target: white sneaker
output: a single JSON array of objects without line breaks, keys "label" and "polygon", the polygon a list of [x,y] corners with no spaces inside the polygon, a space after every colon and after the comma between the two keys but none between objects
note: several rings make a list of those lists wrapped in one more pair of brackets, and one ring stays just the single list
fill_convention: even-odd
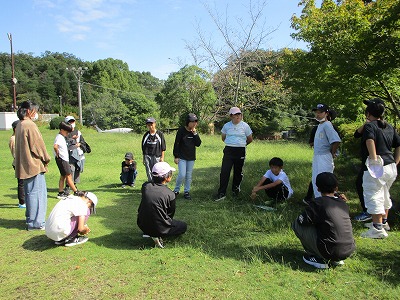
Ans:
[{"label": "white sneaker", "polygon": [[[383,224],[383,229],[387,230],[385,231],[390,231],[390,227],[388,223],[384,223],[386,224]],[[364,227],[369,228],[373,227],[373,222],[368,222],[370,223],[364,223]]]},{"label": "white sneaker", "polygon": [[383,228],[379,230],[372,226],[368,231],[361,233],[361,237],[367,238],[380,239],[387,238],[388,236],[384,228]]}]

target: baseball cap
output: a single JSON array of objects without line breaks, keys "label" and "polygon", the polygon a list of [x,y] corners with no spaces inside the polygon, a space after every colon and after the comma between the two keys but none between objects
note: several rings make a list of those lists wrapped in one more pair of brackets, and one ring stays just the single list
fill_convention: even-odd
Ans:
[{"label": "baseball cap", "polygon": [[385,105],[384,101],[382,99],[378,98],[372,98],[374,99],[367,100],[363,100],[363,103],[367,105],[374,104],[380,104]]},{"label": "baseball cap", "polygon": [[327,112],[329,111],[329,107],[325,104],[320,103],[318,104],[317,104],[315,108],[312,109],[312,111],[315,111],[319,110],[323,112]]},{"label": "baseball cap", "polygon": [[97,196],[93,193],[91,192],[87,192],[85,196],[93,202],[93,206],[91,208],[91,213],[96,213],[95,208],[97,206],[98,200]]},{"label": "baseball cap", "polygon": [[176,171],[176,169],[172,167],[166,162],[159,162],[154,165],[152,169],[152,175],[156,177],[159,177],[164,175],[170,172],[171,171]]},{"label": "baseball cap", "polygon": [[236,114],[241,113],[241,110],[237,107],[232,107],[231,109],[230,107],[229,114],[232,115]]},{"label": "baseball cap", "polygon": [[146,124],[149,123],[156,123],[156,120],[152,117],[150,117],[146,119]]},{"label": "baseball cap", "polygon": [[198,120],[197,116],[193,113],[189,113],[187,117],[187,120],[190,122],[196,121]]},{"label": "baseball cap", "polygon": [[127,159],[132,160],[133,158],[133,154],[130,152],[129,152],[125,154],[125,159]]},{"label": "baseball cap", "polygon": [[72,116],[67,116],[64,121],[67,123],[71,121],[71,120],[75,121],[75,118]]}]

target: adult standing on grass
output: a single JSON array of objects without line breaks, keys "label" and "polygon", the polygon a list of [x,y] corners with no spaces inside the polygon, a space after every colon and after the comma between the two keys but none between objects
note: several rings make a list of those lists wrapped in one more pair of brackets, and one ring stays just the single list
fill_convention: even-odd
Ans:
[{"label": "adult standing on grass", "polygon": [[148,131],[144,135],[142,139],[142,143],[143,163],[145,167],[148,181],[152,181],[152,169],[155,164],[159,162],[164,162],[164,156],[166,149],[166,145],[163,133],[156,129],[156,120],[152,117],[146,119],[146,124]]},{"label": "adult standing on grass", "polygon": [[[19,203],[18,207],[21,208],[26,208],[25,202],[25,198],[23,180],[19,178],[17,178],[17,192]],[[9,142],[9,146],[13,159],[12,165],[14,170],[15,170],[15,130],[17,125],[20,121],[17,120],[12,123],[13,134],[10,138]]]},{"label": "adult standing on grass", "polygon": [[47,152],[46,147],[41,134],[37,126],[34,121],[38,119],[38,112],[39,106],[30,101],[24,101],[20,106],[16,114],[20,120],[15,131],[15,177],[23,180],[24,186],[26,209],[26,218],[27,230],[44,229],[47,206],[47,190],[45,177],[45,173],[48,171],[47,166],[50,161],[50,156]]},{"label": "adult standing on grass", "polygon": [[237,107],[232,107],[229,111],[231,121],[225,124],[224,125],[221,131],[221,136],[222,140],[225,144],[225,147],[223,151],[223,156],[220,175],[220,183],[215,201],[223,200],[226,196],[226,192],[229,183],[230,173],[233,166],[233,172],[232,191],[234,196],[238,195],[240,191],[240,185],[243,178],[243,169],[246,153],[246,146],[253,141],[252,131],[249,125],[242,120],[242,111]]},{"label": "adult standing on grass", "polygon": [[343,260],[349,257],[355,251],[355,244],[352,232],[352,226],[349,214],[349,209],[346,203],[346,198],[341,195],[337,195],[338,183],[334,174],[329,172],[323,172],[317,175],[316,182],[318,188],[322,195],[309,203],[303,213],[293,222],[292,227],[296,235],[300,240],[306,252],[303,257],[304,262],[317,268],[323,269],[344,264]]},{"label": "adult standing on grass", "polygon": [[73,246],[84,243],[89,239],[85,236],[91,231],[87,225],[87,221],[90,215],[94,213],[98,202],[97,196],[91,192],[80,191],[75,195],[70,195],[67,197],[60,200],[55,206],[48,217],[45,227],[47,237],[55,241],[55,245]]},{"label": "adult standing on grass", "polygon": [[156,247],[163,248],[163,244],[162,237],[179,235],[185,233],[187,229],[187,225],[185,222],[173,219],[175,213],[176,203],[175,194],[166,186],[172,180],[172,172],[176,170],[165,162],[160,162],[155,164],[152,170],[153,181],[144,183],[141,190],[142,196],[141,202],[138,209],[137,224],[144,234],[152,237]]},{"label": "adult standing on grass", "polygon": [[198,119],[196,115],[192,113],[189,113],[186,118],[185,125],[180,127],[177,132],[174,144],[173,152],[174,158],[174,162],[178,164],[178,168],[179,172],[176,180],[176,184],[174,190],[175,195],[179,194],[180,190],[183,180],[185,180],[184,187],[184,199],[191,200],[190,190],[192,179],[192,174],[194,165],[196,158],[196,147],[199,147],[201,144],[201,140],[197,132],[196,128],[198,124]]},{"label": "adult standing on grass", "polygon": [[[90,153],[91,151],[82,134],[80,130],[76,129],[76,119],[72,116],[67,116],[64,121],[72,126],[72,131],[68,135],[67,144],[68,142],[69,158],[69,163],[71,168],[73,183],[75,185],[80,182],[80,174],[84,171],[85,157],[85,153]],[[69,186],[67,184],[65,191],[68,195]]]},{"label": "adult standing on grass", "polygon": [[[400,161],[400,137],[394,128],[383,119],[385,108],[382,103],[375,99],[363,102],[367,104],[366,113],[366,117],[369,122],[364,125],[364,129],[362,135],[362,161],[365,161],[365,165],[363,177],[363,185],[365,203],[368,213],[372,215],[372,223],[364,224],[370,229],[362,233],[361,236],[367,238],[386,238],[388,235],[386,230],[390,230],[389,224],[387,223],[388,213],[392,205],[390,194],[390,188],[397,176],[397,165]],[[392,148],[396,148],[393,156]]]},{"label": "adult standing on grass", "polygon": [[339,135],[329,120],[329,107],[324,104],[318,104],[313,110],[315,114],[315,117],[319,124],[316,131],[314,139],[314,154],[312,164],[312,179],[314,194],[315,198],[322,196],[316,185],[316,179],[317,175],[323,172],[328,172],[333,173],[334,167],[334,159],[337,155],[337,151],[341,141]]}]

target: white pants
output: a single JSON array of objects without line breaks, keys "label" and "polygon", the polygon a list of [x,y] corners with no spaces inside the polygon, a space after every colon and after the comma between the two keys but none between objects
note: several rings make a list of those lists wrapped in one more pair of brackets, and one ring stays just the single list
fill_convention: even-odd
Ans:
[{"label": "white pants", "polygon": [[333,173],[334,168],[334,164],[332,155],[333,154],[329,153],[328,154],[316,155],[314,155],[312,163],[312,181],[314,193],[314,197],[317,198],[317,197],[321,197],[321,193],[318,190],[316,184],[316,179],[317,175],[323,172],[326,172]]},{"label": "white pants", "polygon": [[363,193],[365,201],[365,205],[369,214],[385,214],[385,210],[392,208],[392,203],[389,192],[390,188],[395,180],[397,176],[397,168],[395,163],[383,166],[384,171],[382,176],[378,179],[372,177],[368,171],[364,171],[363,178]]}]

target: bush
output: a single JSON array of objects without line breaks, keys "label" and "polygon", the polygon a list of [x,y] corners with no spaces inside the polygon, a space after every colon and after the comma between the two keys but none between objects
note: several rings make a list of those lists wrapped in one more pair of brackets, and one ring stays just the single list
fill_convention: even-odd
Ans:
[{"label": "bush", "polygon": [[362,125],[358,122],[353,122],[355,123],[344,123],[338,126],[342,136],[342,143],[341,148],[344,153],[349,156],[355,157],[359,157],[360,156],[361,148],[361,143],[360,139],[358,139],[354,138],[354,133],[357,128],[361,126]]},{"label": "bush", "polygon": [[59,129],[59,124],[65,120],[65,117],[59,116],[60,117],[56,117],[52,119],[51,118],[50,124],[49,122],[50,128],[51,130],[58,129]]}]

